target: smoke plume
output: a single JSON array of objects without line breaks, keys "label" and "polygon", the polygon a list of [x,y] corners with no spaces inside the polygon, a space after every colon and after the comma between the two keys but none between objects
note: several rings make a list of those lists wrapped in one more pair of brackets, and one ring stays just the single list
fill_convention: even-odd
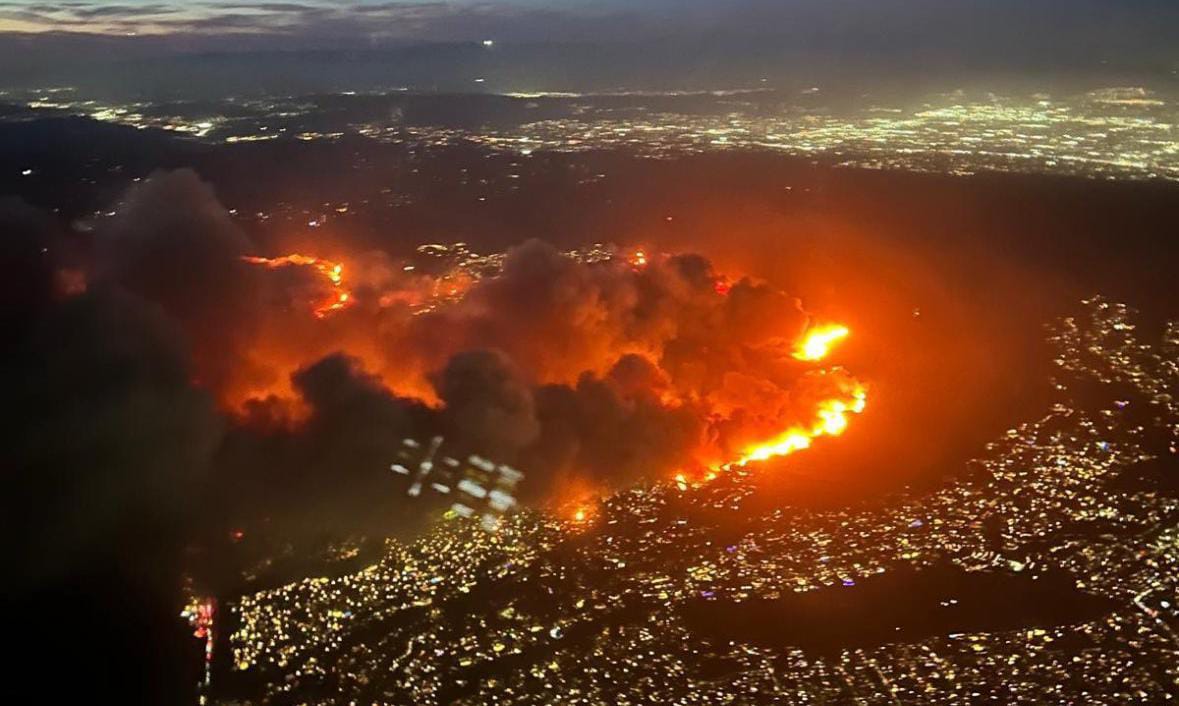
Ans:
[{"label": "smoke plume", "polygon": [[[34,461],[52,469],[111,467],[102,492],[120,489],[160,514],[185,513],[199,496],[205,533],[265,531],[302,542],[319,534],[390,533],[414,525],[388,469],[402,439],[443,436],[453,448],[517,465],[525,471],[524,498],[541,503],[562,497],[568,485],[602,490],[642,478],[701,472],[743,458],[751,445],[771,442],[788,430],[808,437],[833,432],[863,392],[847,372],[800,361],[792,353],[812,322],[798,301],[765,282],[727,278],[699,255],[616,252],[615,258],[584,258],[533,239],[508,250],[492,272],[417,272],[383,253],[353,252],[335,242],[329,252],[261,252],[195,173],[157,173],[134,187],[80,248],[58,247],[65,237],[51,219],[26,207],[6,209],[9,257],[26,259],[18,306],[5,311],[13,330],[29,332],[11,364],[18,399],[42,419],[15,447],[31,479]],[[123,514],[115,502],[108,519],[98,506],[81,515],[62,509],[61,542],[82,543],[104,534],[70,527],[70,515],[113,524]],[[78,496],[60,499],[66,509],[85,496],[90,482],[75,474]],[[56,243],[46,256],[38,239]],[[71,287],[53,286],[70,272]]]}]

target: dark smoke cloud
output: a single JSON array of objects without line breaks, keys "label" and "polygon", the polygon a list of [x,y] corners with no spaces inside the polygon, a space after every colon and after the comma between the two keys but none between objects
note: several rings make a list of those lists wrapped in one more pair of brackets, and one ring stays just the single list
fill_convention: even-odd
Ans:
[{"label": "dark smoke cloud", "polygon": [[[551,245],[533,239],[509,251],[501,277],[481,282],[457,305],[420,318],[408,331],[408,345],[426,355],[476,349],[494,349],[502,352],[536,381],[574,381],[582,371],[602,368],[622,346],[641,345],[642,332],[631,326],[638,294],[633,279],[599,268],[584,267],[565,257]],[[436,368],[437,361],[427,359],[423,365]]]},{"label": "dark smoke cloud", "polygon": [[[77,684],[110,684],[127,700],[148,703],[176,702],[190,693],[188,676],[179,673],[176,651],[185,649],[175,619],[184,543],[196,518],[194,500],[220,439],[223,424],[207,394],[191,386],[188,344],[180,328],[155,305],[114,286],[97,286],[63,300],[57,294],[53,277],[65,251],[61,232],[49,217],[10,203],[0,207],[0,242],[4,242],[3,265],[19,291],[5,301],[5,331],[16,335],[0,351],[1,408],[0,445],[3,449],[6,582],[2,593],[9,633],[20,646],[20,657],[9,665],[34,681],[48,654],[56,668],[66,664]],[[79,630],[102,636],[102,648],[80,637]],[[156,679],[142,680],[142,670],[150,670]]]},{"label": "dark smoke cloud", "polygon": [[806,420],[815,400],[841,387],[839,377],[812,379],[788,354],[809,320],[797,300],[766,284],[745,279],[718,289],[721,279],[706,259],[695,255],[652,257],[645,266],[580,263],[541,241],[531,240],[508,251],[500,276],[479,281],[456,303],[413,317],[407,304],[420,299],[429,282],[410,281],[386,256],[360,258],[348,270],[356,305],[321,320],[311,316],[311,304],[332,295],[331,283],[311,267],[257,267],[242,262],[242,256],[260,254],[194,172],[185,170],[155,174],[135,186],[94,236],[91,289],[118,289],[151,308],[179,332],[177,347],[193,358],[189,381],[236,407],[226,420],[232,430],[215,466],[223,524],[285,521],[298,527],[300,512],[323,523],[371,528],[380,521],[360,506],[378,491],[400,438],[440,433],[461,449],[528,465],[530,489],[540,497],[556,478],[576,473],[603,487],[681,465],[729,458],[737,447]]},{"label": "dark smoke cloud", "polygon": [[621,359],[604,379],[585,373],[575,386],[549,385],[537,389],[537,407],[543,430],[536,443],[524,451],[524,467],[556,469],[556,474],[536,480],[530,487],[531,493],[543,496],[560,491],[554,484],[566,479],[562,471],[575,468],[595,488],[617,487],[650,474],[653,469],[668,469],[688,464],[704,438],[703,410],[693,405],[670,407],[660,401],[658,390],[667,383],[657,368],[641,356],[629,355]]},{"label": "dark smoke cloud", "polygon": [[603,374],[624,354],[638,353],[658,362],[686,392],[701,393],[717,386],[724,371],[745,367],[757,354],[779,354],[804,331],[808,319],[798,301],[765,284],[744,280],[733,286],[728,296],[719,296],[716,290],[717,275],[706,260],[698,256],[674,256],[637,272],[625,267],[588,266],[570,259],[546,242],[531,240],[509,251],[501,277],[482,282],[455,306],[415,320],[407,331],[406,348],[428,358],[418,364],[429,369],[438,367],[437,355],[472,349],[501,350],[535,381],[574,383],[585,370]]},{"label": "dark smoke cloud", "polygon": [[22,565],[36,577],[52,578],[60,569],[57,561],[89,561],[91,556],[103,557],[112,545],[143,547],[137,532],[173,525],[176,519],[187,520],[187,500],[206,470],[220,435],[221,422],[208,395],[190,386],[187,347],[177,328],[156,307],[117,290],[99,290],[71,299],[42,317],[24,348],[9,363],[7,431],[13,435],[3,446],[15,461],[12,481],[19,490],[8,497],[18,503],[7,516],[23,518],[19,525],[37,527],[36,535],[13,551],[34,551]]},{"label": "dark smoke cloud", "polygon": [[50,579],[65,569],[58,561],[89,562],[92,555],[103,556],[117,537],[126,542],[128,529],[151,525],[183,512],[185,495],[204,472],[220,436],[221,420],[207,394],[191,386],[189,343],[180,327],[156,305],[110,282],[71,296],[56,291],[55,276],[69,253],[63,234],[51,218],[17,202],[0,203],[0,217],[6,285],[14,289],[5,299],[5,332],[15,333],[3,349],[4,433],[11,507],[8,516],[35,535],[23,537],[11,551],[26,558],[17,564],[31,579]]},{"label": "dark smoke cloud", "polygon": [[404,439],[435,433],[434,413],[416,401],[394,396],[376,377],[365,372],[358,360],[336,353],[297,371],[292,382],[309,415],[297,425],[273,425],[274,406],[283,407],[281,401],[262,402],[231,431],[218,457],[214,493],[222,532],[238,529],[267,531],[306,548],[326,536],[344,537],[359,533],[398,533],[419,523],[422,508],[414,506],[393,479],[388,467]]},{"label": "dark smoke cloud", "polygon": [[0,326],[6,335],[0,344],[5,349],[25,339],[31,326],[52,300],[52,263],[47,250],[58,239],[52,219],[17,198],[0,198],[0,262],[6,265],[6,276],[0,279]]},{"label": "dark smoke cloud", "polygon": [[[433,282],[380,254],[343,256],[354,305],[323,318],[313,316],[314,305],[334,295],[333,282],[310,266],[251,266],[241,257],[262,254],[192,171],[159,172],[135,186],[92,235],[63,232],[52,218],[15,203],[0,211],[8,271],[18,273],[3,314],[20,341],[4,351],[8,412],[20,421],[6,429],[17,491],[11,511],[24,529],[21,570],[25,576],[69,575],[90,559],[141,555],[128,536],[139,531],[156,550],[142,555],[177,557],[186,540],[199,551],[198,578],[216,586],[240,576],[240,563],[280,547],[315,548],[335,538],[410,533],[436,508],[428,501],[410,499],[389,467],[404,439],[443,435],[455,452],[483,454],[525,470],[524,499],[543,503],[558,498],[569,484],[600,490],[730,457],[739,447],[811,418],[814,404],[850,380],[838,371],[818,377],[788,355],[809,320],[797,301],[766,284],[749,280],[727,283],[702,256],[651,256],[645,265],[577,262],[543,241],[528,241],[507,252],[501,276],[476,281],[459,301],[416,316],[410,306],[428,296]],[[81,286],[58,287],[66,270],[82,272]],[[240,530],[247,543],[230,551],[223,545]],[[42,557],[73,557],[57,567]]]},{"label": "dark smoke cloud", "polygon": [[443,413],[447,435],[460,439],[473,451],[499,457],[516,451],[535,440],[540,431],[532,391],[521,374],[507,358],[498,352],[479,350],[459,353],[452,357],[443,370],[435,376],[434,382],[445,409]]},{"label": "dark smoke cloud", "polygon": [[115,282],[129,291],[162,307],[188,333],[203,383],[216,389],[246,362],[236,353],[246,348],[245,334],[255,319],[254,305],[259,295],[256,281],[239,258],[253,250],[248,238],[235,225],[210,188],[190,170],[156,173],[134,187],[117,207],[117,215],[99,229],[95,240],[97,281]]}]

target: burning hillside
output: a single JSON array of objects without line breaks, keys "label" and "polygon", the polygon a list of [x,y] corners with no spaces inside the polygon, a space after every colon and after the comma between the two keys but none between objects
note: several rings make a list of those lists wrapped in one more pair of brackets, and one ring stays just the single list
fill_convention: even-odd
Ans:
[{"label": "burning hillside", "polygon": [[814,318],[796,300],[770,283],[719,271],[702,255],[600,245],[565,252],[538,240],[483,256],[462,244],[424,246],[408,258],[351,248],[336,239],[290,252],[267,252],[242,231],[199,179],[181,171],[146,179],[127,196],[110,222],[96,232],[84,287],[62,295],[67,302],[119,293],[160,312],[185,360],[180,363],[193,390],[216,399],[225,433],[211,460],[214,506],[234,528],[263,524],[288,531],[390,532],[389,520],[400,516],[388,469],[402,439],[444,436],[457,453],[482,454],[525,470],[523,501],[557,504],[645,478],[683,477],[699,483],[733,466],[762,462],[807,448],[819,438],[840,435],[866,406],[867,388],[838,363],[839,346],[852,334],[847,327]]},{"label": "burning hillside", "polygon": [[[328,330],[307,329],[313,342],[328,334],[356,342],[357,369],[372,364],[380,385],[453,418],[449,432],[475,449],[531,460],[538,466],[594,477],[595,454],[610,443],[594,426],[615,422],[634,430],[617,438],[629,440],[633,453],[657,450],[663,457],[636,458],[656,473],[675,467],[694,468],[693,476],[781,456],[809,447],[815,438],[840,435],[866,404],[866,388],[840,367],[827,367],[824,360],[851,333],[846,326],[813,322],[794,301],[768,285],[741,278],[733,285],[697,255],[648,254],[644,249],[612,249],[611,257],[587,257],[584,251],[561,252],[535,241],[498,256],[478,257],[434,274],[417,274],[417,265],[403,264],[400,271],[416,273],[354,297],[342,264],[313,255],[243,256],[243,261],[265,269],[306,268],[320,277],[300,308]],[[298,395],[271,393],[224,400],[231,408],[285,410],[303,405]],[[288,375],[315,361],[316,343],[302,355],[303,339],[296,339],[274,362],[303,360]],[[396,359],[364,354],[381,350],[385,341],[402,351]],[[679,428],[675,438],[667,439],[668,423]],[[558,456],[543,458],[555,446]]]}]

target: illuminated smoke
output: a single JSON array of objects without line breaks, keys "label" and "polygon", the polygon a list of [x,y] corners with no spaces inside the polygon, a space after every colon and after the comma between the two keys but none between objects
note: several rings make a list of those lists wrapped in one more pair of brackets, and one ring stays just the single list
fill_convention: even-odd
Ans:
[{"label": "illuminated smoke", "polygon": [[[382,281],[360,298],[345,286],[341,263],[305,253],[272,258],[245,256],[242,261],[267,269],[306,268],[330,286],[327,296],[313,293],[310,309],[320,321],[350,305],[360,308],[331,328],[332,345],[363,351],[358,362],[398,393],[442,409],[441,428],[449,438],[465,441],[473,452],[493,453],[541,470],[542,478],[559,468],[586,476],[602,490],[668,467],[685,466],[713,469],[764,461],[808,448],[817,437],[841,435],[866,403],[866,388],[840,368],[814,367],[851,333],[842,325],[810,323],[798,304],[767,284],[717,275],[707,261],[695,255],[654,255],[640,248],[611,259],[562,252],[534,241],[483,262],[468,252],[467,267]],[[381,358],[382,337],[397,352],[396,361]]]},{"label": "illuminated smoke", "polygon": [[[263,508],[275,497],[294,514],[305,500],[296,489],[335,485],[324,478],[357,472],[356,492],[332,499],[333,516],[352,514],[388,477],[365,477],[363,469],[387,470],[390,439],[440,434],[467,453],[490,454],[527,472],[521,500],[588,508],[590,497],[632,482],[681,472],[694,482],[728,467],[766,461],[807,448],[819,438],[842,435],[866,403],[865,386],[826,358],[850,333],[846,326],[814,321],[797,300],[769,283],[718,271],[701,255],[602,245],[564,252],[542,241],[528,241],[501,253],[480,254],[463,245],[429,245],[404,261],[380,252],[350,251],[336,240],[329,254],[301,245],[264,257],[194,174],[181,172],[154,176],[135,187],[110,225],[96,233],[98,260],[89,285],[119,287],[156,306],[179,326],[191,347],[194,370],[190,380],[220,401],[234,442],[224,452],[225,483]],[[267,492],[269,485],[286,482],[288,493]]]},{"label": "illuminated smoke", "polygon": [[352,302],[352,293],[343,287],[343,268],[342,264],[324,259],[296,253],[274,258],[268,258],[256,256],[242,256],[241,261],[271,269],[287,267],[308,267],[317,272],[330,283],[334,291],[326,298],[312,304],[312,311],[317,318],[322,318],[347,306]]}]

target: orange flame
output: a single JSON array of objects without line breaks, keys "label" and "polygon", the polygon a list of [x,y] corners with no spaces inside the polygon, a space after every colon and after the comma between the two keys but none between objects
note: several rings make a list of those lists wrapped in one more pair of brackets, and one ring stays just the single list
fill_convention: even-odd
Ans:
[{"label": "orange flame", "polygon": [[343,309],[352,302],[351,293],[343,288],[343,266],[339,263],[316,257],[296,253],[274,258],[269,258],[254,256],[244,256],[240,259],[249,264],[263,266],[271,270],[289,266],[300,266],[311,267],[328,280],[336,291],[333,295],[313,307],[316,318],[323,318],[335,311]]},{"label": "orange flame", "polygon": [[813,327],[808,331],[797,347],[793,355],[796,359],[806,361],[816,361],[821,360],[827,356],[834,344],[845,338],[850,334],[850,330],[844,326],[836,324],[830,324]]},{"label": "orange flame", "polygon": [[[844,396],[828,399],[819,403],[815,413],[815,421],[809,426],[800,426],[789,428],[773,439],[747,448],[738,460],[729,465],[744,466],[749,463],[763,461],[776,457],[785,456],[810,447],[814,439],[825,436],[839,436],[845,432],[849,424],[848,414],[861,414],[867,406],[867,391],[863,385],[857,384]],[[850,335],[850,331],[846,326],[831,324],[811,328],[797,347],[794,357],[801,360],[813,361],[825,358],[833,345]]]},{"label": "orange flame", "polygon": [[751,462],[764,461],[774,457],[789,455],[797,451],[809,448],[814,439],[823,436],[840,436],[849,426],[848,414],[859,414],[866,408],[867,394],[863,386],[857,385],[846,399],[835,398],[822,401],[816,411],[816,421],[809,427],[794,427],[768,442],[752,446],[733,465],[744,466]]},{"label": "orange flame", "polygon": [[579,530],[584,530],[590,528],[594,523],[598,514],[598,510],[596,505],[587,502],[577,505],[571,509],[567,510],[567,521],[572,528]]}]

